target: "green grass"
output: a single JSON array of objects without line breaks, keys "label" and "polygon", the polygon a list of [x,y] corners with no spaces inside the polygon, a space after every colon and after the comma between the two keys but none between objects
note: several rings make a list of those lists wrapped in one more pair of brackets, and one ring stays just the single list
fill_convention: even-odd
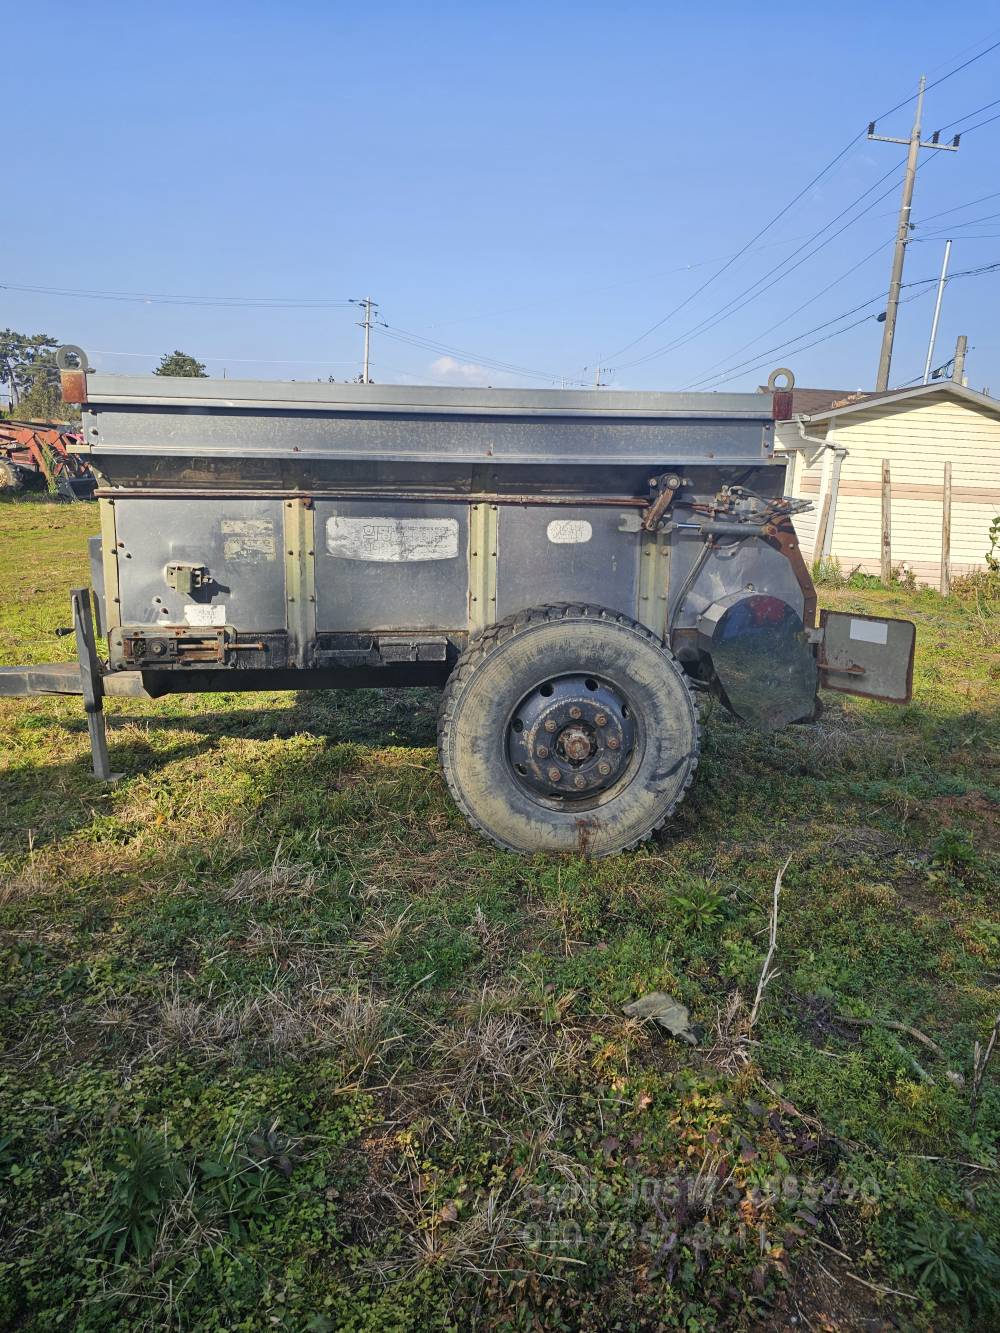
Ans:
[{"label": "green grass", "polygon": [[[789,1325],[853,1328],[880,1317],[914,1328],[985,1328],[995,1322],[1000,1221],[1000,1099],[993,1062],[973,1116],[970,1063],[1000,1007],[1000,923],[997,918],[997,606],[979,596],[944,601],[931,592],[824,589],[826,605],[912,617],[919,627],[914,703],[903,710],[829,695],[821,724],[764,738],[711,711],[696,784],[663,837],[638,852],[601,862],[515,858],[480,842],[449,803],[433,754],[436,697],[432,691],[196,696],[109,703],[110,746],[125,780],[106,790],[92,780],[79,700],[2,700],[0,847],[0,1326],[27,1329],[710,1329]],[[9,664],[69,657],[67,589],[85,581],[95,507],[0,503],[0,660]],[[622,1004],[657,988],[687,1003],[702,1040],[688,1048],[624,1020]],[[774,877],[786,859],[774,978],[748,1042],[747,1018],[763,962]],[[940,1057],[903,1030],[846,1024],[841,1015],[895,1019],[931,1037]]]}]

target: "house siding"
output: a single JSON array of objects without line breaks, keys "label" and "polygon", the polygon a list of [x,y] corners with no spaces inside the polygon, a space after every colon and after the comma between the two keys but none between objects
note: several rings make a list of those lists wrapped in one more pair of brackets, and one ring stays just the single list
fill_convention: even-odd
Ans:
[{"label": "house siding", "polygon": [[[1000,511],[1000,416],[985,408],[943,395],[927,399],[873,404],[870,409],[829,422],[827,442],[849,450],[842,467],[831,553],[843,568],[878,572],[880,565],[882,459],[889,459],[892,485],[892,564],[905,566],[921,581],[936,582],[940,576],[943,464],[952,463],[951,569],[957,575],[984,566],[990,523]],[[798,453],[791,493],[814,502],[814,510],[795,521],[802,547],[808,558],[814,557],[817,517],[829,480],[829,452]],[[783,425],[778,432],[778,444],[787,448],[801,442],[796,426]],[[808,433],[819,434],[823,423],[817,423]]]}]

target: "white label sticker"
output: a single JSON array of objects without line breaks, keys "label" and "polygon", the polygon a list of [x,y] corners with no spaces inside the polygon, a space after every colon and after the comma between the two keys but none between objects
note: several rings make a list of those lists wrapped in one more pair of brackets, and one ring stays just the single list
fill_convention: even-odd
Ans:
[{"label": "white label sticker", "polygon": [[884,622],[857,619],[851,617],[849,633],[850,639],[863,642],[883,645],[887,644],[888,632],[888,625]]},{"label": "white label sticker", "polygon": [[450,518],[414,518],[333,516],[326,521],[326,545],[329,555],[348,560],[401,563],[452,559],[458,556],[459,534],[458,520]]},{"label": "white label sticker", "polygon": [[547,536],[549,541],[555,544],[578,544],[588,542],[592,536],[592,525],[587,520],[557,519],[549,523],[547,529]]},{"label": "white label sticker", "polygon": [[211,626],[222,627],[227,623],[227,609],[225,605],[191,604],[184,607],[184,617],[187,624],[194,626]]}]

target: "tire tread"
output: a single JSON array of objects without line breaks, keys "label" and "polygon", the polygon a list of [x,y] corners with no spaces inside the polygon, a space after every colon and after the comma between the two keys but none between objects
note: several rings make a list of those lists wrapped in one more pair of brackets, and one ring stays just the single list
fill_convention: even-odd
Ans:
[{"label": "tire tread", "polygon": [[658,635],[627,615],[581,601],[549,604],[518,611],[480,631],[470,642],[459,658],[446,683],[438,715],[437,740],[439,762],[452,798],[467,821],[484,837],[505,850],[513,850],[498,839],[481,824],[452,780],[446,755],[456,704],[465,684],[483,661],[514,636],[537,625],[571,619],[590,619],[613,623],[629,630],[658,648],[680,677],[692,700],[694,716],[693,752],[687,777],[674,800],[655,824],[644,835],[620,847],[617,852],[634,850],[649,839],[667,823],[691,786],[700,756],[701,730],[698,697],[674,654]]}]

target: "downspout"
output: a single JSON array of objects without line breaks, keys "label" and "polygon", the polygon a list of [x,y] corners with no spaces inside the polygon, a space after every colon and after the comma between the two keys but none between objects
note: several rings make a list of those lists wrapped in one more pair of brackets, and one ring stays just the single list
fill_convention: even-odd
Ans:
[{"label": "downspout", "polygon": [[818,447],[833,455],[829,487],[822,500],[819,522],[814,547],[814,557],[824,561],[830,559],[842,465],[849,452],[845,447],[835,445],[827,439],[807,435],[805,429],[805,418],[798,414],[795,418],[800,436],[804,443]]}]

